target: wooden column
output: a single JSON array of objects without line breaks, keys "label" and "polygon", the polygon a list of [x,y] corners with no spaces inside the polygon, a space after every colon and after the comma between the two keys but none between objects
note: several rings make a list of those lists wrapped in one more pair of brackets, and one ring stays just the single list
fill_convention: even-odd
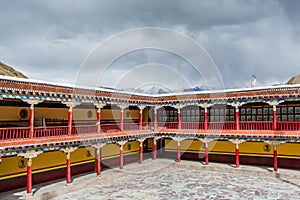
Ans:
[{"label": "wooden column", "polygon": [[26,159],[27,159],[27,173],[26,184],[27,194],[31,194],[32,192],[32,159],[38,156],[38,154],[42,153],[42,151],[40,152],[33,151],[29,151],[25,153],[21,153],[17,155],[20,156],[21,156]]},{"label": "wooden column", "polygon": [[142,164],[143,162],[143,143],[145,140],[145,138],[140,138],[142,139],[138,139],[136,140],[140,143],[139,148],[140,155],[139,164]]},{"label": "wooden column", "polygon": [[29,138],[32,139],[34,138],[34,105],[38,104],[39,103],[44,102],[40,100],[25,99],[21,99],[25,102],[29,104],[30,104],[29,120]]},{"label": "wooden column", "polygon": [[99,103],[97,104],[93,104],[96,106],[97,110],[97,133],[99,134],[101,131],[101,109],[107,104],[103,104]]},{"label": "wooden column", "polygon": [[70,154],[75,151],[78,147],[73,147],[69,146],[71,147],[67,147],[63,149],[59,149],[66,154],[66,183],[67,185],[71,184],[71,167]]},{"label": "wooden column", "polygon": [[157,136],[153,138],[153,160],[156,160],[157,158],[157,140],[161,138],[162,137],[157,137]]},{"label": "wooden column", "polygon": [[278,172],[278,165],[277,150],[277,146],[275,146],[277,145],[273,146],[273,150],[274,164],[274,172]]},{"label": "wooden column", "polygon": [[232,143],[235,144],[235,150],[236,160],[235,158],[236,162],[236,168],[239,168],[240,167],[239,152],[239,144],[243,144],[242,143],[247,141],[244,140],[234,139],[230,139],[232,140],[228,140]]},{"label": "wooden column", "polygon": [[158,120],[157,113],[157,109],[155,106],[154,111],[154,129],[156,130],[158,127]]},{"label": "wooden column", "polygon": [[123,121],[125,121],[123,119],[124,115],[123,114],[124,110],[129,106],[125,105],[118,105],[118,106],[120,109],[120,122],[119,127],[120,125],[120,130],[123,131],[124,129],[124,125]]},{"label": "wooden column", "polygon": [[276,131],[277,129],[277,114],[276,105],[273,105],[273,130]]},{"label": "wooden column", "polygon": [[239,130],[240,129],[239,114],[239,108],[237,107],[235,107],[235,120],[236,130]]},{"label": "wooden column", "polygon": [[180,129],[181,129],[181,110],[183,107],[184,106],[180,104],[176,104],[174,107],[176,110],[177,108],[177,119],[178,117],[177,122],[177,128]]},{"label": "wooden column", "polygon": [[143,126],[143,108],[144,110],[145,106],[138,106],[139,110],[140,110],[139,115],[139,130],[142,130]]},{"label": "wooden column", "polygon": [[210,103],[202,103],[198,105],[204,109],[204,130],[208,130],[208,108],[212,106],[214,104]]},{"label": "wooden column", "polygon": [[271,106],[273,107],[273,117],[272,128],[275,132],[277,129],[277,119],[276,106],[285,101],[281,100],[280,101],[276,99],[273,100],[268,101],[265,103],[267,103]]},{"label": "wooden column", "polygon": [[240,126],[239,115],[239,107],[245,104],[247,102],[243,102],[235,101],[228,104],[232,106],[235,108],[235,128],[236,130],[240,130]]},{"label": "wooden column", "polygon": [[265,141],[267,144],[272,145],[273,149],[273,162],[274,172],[277,173],[278,171],[278,153],[277,155],[278,146],[285,143],[285,141],[279,141],[273,140],[271,141]]},{"label": "wooden column", "polygon": [[97,176],[100,176],[101,174],[101,150],[105,144],[106,143],[98,143],[91,146],[95,148],[95,160],[96,172]]},{"label": "wooden column", "polygon": [[72,108],[74,107],[69,107],[68,114],[68,136],[71,136],[72,132],[72,113],[73,109]]},{"label": "wooden column", "polygon": [[69,108],[68,113],[68,130],[67,135],[70,136],[71,136],[72,132],[72,124],[73,108],[80,104],[80,102],[61,102],[64,104]]},{"label": "wooden column", "polygon": [[210,139],[206,137],[202,139],[198,139],[205,145],[205,164],[208,165],[209,165],[209,150],[208,146],[209,148],[209,143],[215,140],[216,139]]},{"label": "wooden column", "polygon": [[178,139],[177,144],[177,161],[180,162],[181,162],[181,153],[180,142]]},{"label": "wooden column", "polygon": [[29,137],[31,140],[34,136],[34,104],[31,104],[30,106],[29,121],[29,125],[30,129],[29,134],[30,136]]},{"label": "wooden column", "polygon": [[128,142],[126,141],[118,141],[120,142],[116,142],[120,145],[120,169],[122,170],[124,165],[123,160],[123,146]]},{"label": "wooden column", "polygon": [[177,161],[180,162],[181,162],[181,151],[180,142],[184,140],[183,139],[179,137],[171,137],[173,140],[177,142]]}]

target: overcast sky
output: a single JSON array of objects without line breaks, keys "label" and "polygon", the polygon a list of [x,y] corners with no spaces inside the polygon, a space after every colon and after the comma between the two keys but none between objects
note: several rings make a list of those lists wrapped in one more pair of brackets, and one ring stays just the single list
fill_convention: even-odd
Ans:
[{"label": "overcast sky", "polygon": [[[173,1],[143,1],[139,0],[113,1],[82,1],[77,0],[9,1],[0,0],[0,60],[22,72],[30,78],[69,83],[75,83],[77,73],[84,60],[93,49],[100,43],[115,34],[135,28],[150,27],[159,27],[173,29],[183,33],[192,38],[204,47],[215,63],[221,75],[226,88],[249,87],[252,73],[257,76],[257,85],[262,86],[285,82],[293,76],[300,73],[300,1],[294,0],[277,1],[273,0],[242,0],[236,1],[230,0]],[[141,65],[148,67],[147,63],[160,63],[156,67],[167,65],[183,71],[189,67],[185,62],[165,52],[142,50],[120,58],[114,65],[124,68]],[[191,75],[192,85],[201,85],[201,81],[197,82],[197,77]],[[117,86],[108,82],[105,86]],[[111,79],[119,80],[119,77],[111,77]],[[181,87],[177,83],[176,87]]]}]

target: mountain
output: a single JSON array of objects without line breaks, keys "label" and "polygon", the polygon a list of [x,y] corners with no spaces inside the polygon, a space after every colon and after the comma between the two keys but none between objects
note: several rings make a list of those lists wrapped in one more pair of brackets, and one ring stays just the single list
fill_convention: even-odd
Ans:
[{"label": "mountain", "polygon": [[23,78],[29,78],[27,77],[23,74],[21,72],[17,71],[13,68],[1,62],[0,63],[0,75],[9,76]]},{"label": "mountain", "polygon": [[296,84],[300,84],[300,74],[298,75],[297,75],[291,78],[286,84],[287,85]]}]

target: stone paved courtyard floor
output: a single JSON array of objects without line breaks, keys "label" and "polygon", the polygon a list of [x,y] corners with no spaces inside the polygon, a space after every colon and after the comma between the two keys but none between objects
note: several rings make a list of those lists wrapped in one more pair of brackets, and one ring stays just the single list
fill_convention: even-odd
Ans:
[{"label": "stone paved courtyard floor", "polygon": [[94,173],[87,174],[74,177],[71,185],[65,186],[65,180],[62,180],[33,186],[34,190],[33,196],[26,195],[26,189],[21,189],[0,194],[0,199],[52,199],[56,200],[97,199],[140,199],[144,200],[151,199],[233,199],[300,199],[300,170],[295,170],[281,169],[278,174],[272,172],[272,168],[253,166],[243,166],[239,169],[235,169],[232,164],[211,163],[207,166],[195,161],[184,161],[177,163],[172,160],[161,159],[154,161],[149,159],[144,161],[143,166],[135,163],[125,165],[124,170],[121,171],[117,168],[107,170],[103,171],[101,177],[96,177]]},{"label": "stone paved courtyard floor", "polygon": [[143,200],[148,199],[286,199],[300,199],[300,180],[296,180],[290,181],[274,177],[261,177],[253,175],[238,174],[227,172],[219,172],[178,167],[174,164],[170,164],[159,170],[150,172],[133,173],[127,172],[127,175],[115,179],[108,182],[104,182],[85,189],[67,194],[54,198],[55,200],[74,199],[139,199]]}]

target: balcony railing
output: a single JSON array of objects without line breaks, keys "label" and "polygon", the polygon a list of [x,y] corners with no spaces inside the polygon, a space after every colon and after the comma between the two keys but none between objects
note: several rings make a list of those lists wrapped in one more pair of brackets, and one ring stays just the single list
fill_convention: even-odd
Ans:
[{"label": "balcony railing", "polygon": [[[48,127],[35,127],[32,136],[34,138],[59,137],[68,136],[68,126],[50,126]],[[30,131],[29,127],[15,127],[13,128],[0,128],[0,141],[11,140],[30,139]],[[273,122],[240,122],[239,124],[240,130],[273,130]],[[159,122],[156,124],[152,122],[148,123],[142,123],[142,129],[154,130],[155,126],[159,129],[178,129],[178,122]],[[79,126],[73,126],[72,128],[71,135],[88,134],[97,134],[98,130],[98,125],[81,125]],[[207,130],[236,130],[236,122],[207,122]],[[276,131],[300,131],[300,122],[276,122]],[[181,130],[204,130],[205,124],[204,122],[181,122]],[[104,132],[116,132],[121,131],[119,124],[101,124],[100,134]],[[135,131],[140,129],[139,123],[123,123],[123,131]]]},{"label": "balcony railing", "polygon": [[266,122],[260,121],[258,122],[240,122],[240,130],[271,130],[273,129],[272,125],[274,124],[271,122]]}]

